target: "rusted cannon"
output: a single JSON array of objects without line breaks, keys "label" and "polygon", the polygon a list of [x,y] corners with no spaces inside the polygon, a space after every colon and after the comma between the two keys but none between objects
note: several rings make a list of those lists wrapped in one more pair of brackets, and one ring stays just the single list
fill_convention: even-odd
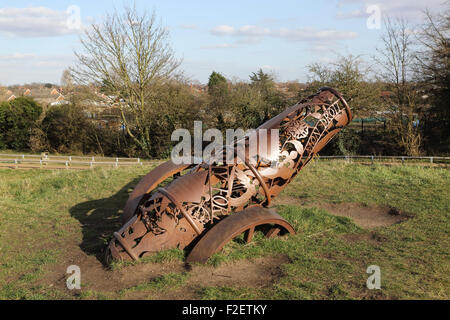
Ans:
[{"label": "rusted cannon", "polygon": [[[190,249],[187,262],[206,262],[211,255],[221,250],[225,244],[244,232],[245,241],[251,241],[256,228],[261,228],[267,237],[272,237],[282,234],[295,232],[291,225],[272,209],[268,209],[273,198],[279,194],[308,162],[345,126],[350,123],[352,116],[349,106],[340,93],[331,88],[321,88],[319,92],[301,101],[260,126],[256,131],[279,129],[279,146],[270,149],[269,158],[276,156],[276,164],[261,158],[251,162],[247,151],[240,161],[232,164],[225,164],[221,155],[213,162],[195,164],[175,164],[172,160],[162,164],[153,170],[142,179],[131,194],[124,209],[123,218],[124,225],[114,236],[107,249],[106,260],[137,260],[144,255],[171,248]],[[244,144],[249,144],[247,136]]]}]

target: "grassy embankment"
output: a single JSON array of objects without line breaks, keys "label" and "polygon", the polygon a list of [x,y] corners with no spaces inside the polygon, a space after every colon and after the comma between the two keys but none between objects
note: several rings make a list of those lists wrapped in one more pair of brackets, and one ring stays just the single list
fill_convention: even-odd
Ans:
[{"label": "grassy embankment", "polygon": [[[182,269],[184,253],[178,250],[170,250],[145,259],[136,265],[116,264],[112,270],[95,266],[99,275],[90,277],[82,272],[82,291],[75,293],[66,289],[64,283],[66,275],[61,267],[76,264],[80,256],[101,266],[101,255],[112,233],[120,226],[119,217],[130,190],[151,167],[142,167],[111,169],[102,168],[80,171],[21,170],[0,169],[0,299],[144,298],[245,299],[261,298],[266,299],[400,299],[413,298],[448,299],[450,295],[450,238],[450,170],[442,168],[372,166],[323,161],[310,164],[288,187],[275,202],[278,212],[292,223],[297,232],[295,236],[268,240],[257,234],[252,243],[246,245],[238,240],[227,245],[223,252],[214,256],[202,271],[212,282],[203,281],[196,271],[190,272]],[[393,206],[411,217],[399,224],[367,230],[358,226],[350,219],[332,215],[322,209],[305,207],[325,203],[361,203],[368,206],[379,205]],[[265,265],[263,261],[276,261],[279,265],[268,268],[272,274],[265,275],[263,269],[257,284],[245,280],[245,266]],[[378,265],[381,269],[382,290],[366,289],[367,269],[368,265]],[[136,279],[102,286],[97,283],[120,274],[120,279],[129,277],[131,273],[136,273]],[[215,281],[221,276],[209,276],[224,267],[236,271],[236,278],[231,274],[225,282]],[[145,267],[159,270],[153,278],[146,275],[139,278],[139,272],[145,272]]]}]

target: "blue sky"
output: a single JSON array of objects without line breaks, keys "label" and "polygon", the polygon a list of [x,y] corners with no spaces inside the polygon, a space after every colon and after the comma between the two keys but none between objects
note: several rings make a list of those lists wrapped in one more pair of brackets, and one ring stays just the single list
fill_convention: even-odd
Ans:
[{"label": "blue sky", "polygon": [[[212,70],[218,71],[231,79],[247,80],[250,73],[260,68],[275,75],[278,81],[298,80],[306,81],[306,66],[313,62],[330,62],[338,55],[361,55],[368,60],[375,52],[384,28],[368,28],[367,21],[376,23],[376,14],[405,17],[411,21],[420,21],[421,11],[427,7],[433,11],[442,10],[444,0],[378,0],[317,0],[313,1],[299,0],[241,0],[215,1],[192,0],[188,1],[172,0],[135,1],[140,10],[154,10],[163,23],[170,31],[170,41],[177,56],[183,59],[181,68],[189,78],[205,83]],[[84,28],[94,21],[101,21],[105,13],[122,8],[125,1],[92,0],[88,1],[8,1],[0,0],[0,84],[7,85],[31,82],[46,82],[59,83],[63,70],[75,62],[73,51],[80,49],[79,38],[82,32],[78,29],[67,27],[68,15],[65,11],[72,5],[80,9],[81,24]]]}]

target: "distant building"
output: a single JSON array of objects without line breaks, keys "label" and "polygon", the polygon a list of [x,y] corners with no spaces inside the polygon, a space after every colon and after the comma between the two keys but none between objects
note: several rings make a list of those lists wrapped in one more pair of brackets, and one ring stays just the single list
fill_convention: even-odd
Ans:
[{"label": "distant building", "polygon": [[30,89],[26,89],[25,93],[24,91],[24,96],[31,96],[31,90]]},{"label": "distant building", "polygon": [[56,95],[60,94],[56,88],[54,88],[51,92],[50,94],[52,95]]},{"label": "distant building", "polygon": [[15,95],[11,95],[7,100],[7,101],[11,101],[17,98],[16,97]]},{"label": "distant building", "polygon": [[51,106],[64,105],[69,104],[69,102],[65,100],[65,97],[61,94],[60,93],[58,97],[55,102],[50,103]]},{"label": "distant building", "polygon": [[382,91],[380,94],[381,97],[384,98],[388,98],[392,96],[392,92],[388,91]]},{"label": "distant building", "polygon": [[190,85],[190,91],[195,94],[200,94],[207,91],[207,85],[195,84],[191,82]]}]

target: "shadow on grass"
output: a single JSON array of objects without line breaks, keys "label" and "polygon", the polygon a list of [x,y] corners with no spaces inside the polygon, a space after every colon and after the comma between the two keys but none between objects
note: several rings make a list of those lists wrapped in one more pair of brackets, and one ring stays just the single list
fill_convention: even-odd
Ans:
[{"label": "shadow on grass", "polygon": [[80,222],[82,226],[83,239],[80,247],[87,255],[95,255],[100,262],[105,265],[105,250],[114,232],[118,230],[122,225],[121,218],[121,214],[132,188],[137,184],[140,178],[136,178],[124,186],[116,193],[110,197],[101,199],[93,200],[77,204],[70,209],[70,214]]}]

